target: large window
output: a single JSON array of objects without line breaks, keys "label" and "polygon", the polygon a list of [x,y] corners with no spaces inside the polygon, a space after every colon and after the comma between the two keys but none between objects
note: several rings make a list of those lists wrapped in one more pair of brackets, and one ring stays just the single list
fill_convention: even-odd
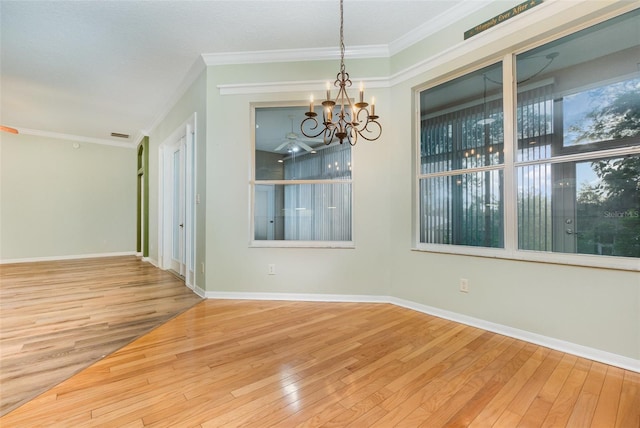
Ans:
[{"label": "large window", "polygon": [[255,245],[271,245],[278,241],[293,245],[348,246],[352,241],[351,146],[347,144],[324,145],[323,141],[310,139],[302,136],[299,128],[306,109],[301,107],[257,107],[255,111],[255,163],[254,167],[255,179],[252,184],[254,198],[253,211],[253,241]]},{"label": "large window", "polygon": [[[561,260],[580,263],[579,255],[633,258],[615,266],[632,266],[640,256],[640,69],[640,9],[520,54],[508,55],[503,61],[430,88],[420,91],[420,136],[417,186],[419,198],[418,249],[464,252],[463,248],[476,247],[494,248],[510,256],[554,260],[562,254],[573,255]],[[506,135],[504,129],[514,130]]]}]

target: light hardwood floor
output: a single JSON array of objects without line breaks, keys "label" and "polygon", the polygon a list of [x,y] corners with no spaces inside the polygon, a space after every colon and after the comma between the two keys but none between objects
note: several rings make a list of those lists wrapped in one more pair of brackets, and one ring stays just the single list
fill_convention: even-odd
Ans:
[{"label": "light hardwood floor", "polygon": [[269,427],[319,426],[334,427],[438,427],[442,426],[503,427],[640,427],[640,375],[464,325],[387,304],[206,300],[77,374],[0,419],[2,427],[44,426],[165,427]]},{"label": "light hardwood floor", "polygon": [[174,276],[130,256],[75,260],[0,265],[0,415],[4,414],[55,385],[187,309],[202,300]]}]

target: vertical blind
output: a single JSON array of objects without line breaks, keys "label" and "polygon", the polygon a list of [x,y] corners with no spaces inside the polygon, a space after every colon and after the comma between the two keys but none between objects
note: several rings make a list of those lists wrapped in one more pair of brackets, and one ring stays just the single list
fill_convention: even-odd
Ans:
[{"label": "vertical blind", "polygon": [[352,240],[351,227],[352,222],[351,197],[351,151],[349,145],[338,145],[325,148],[314,154],[293,155],[285,160],[285,180],[337,180],[333,183],[284,184],[284,239],[289,240],[322,241],[348,241]]},{"label": "vertical blind", "polygon": [[[503,140],[502,99],[485,100],[480,104],[424,118],[421,125],[421,173],[427,177],[420,179],[421,206],[420,242],[429,243],[497,247],[503,246],[502,171],[498,170],[464,173],[465,170],[503,164]],[[428,176],[452,171],[452,174]]]}]

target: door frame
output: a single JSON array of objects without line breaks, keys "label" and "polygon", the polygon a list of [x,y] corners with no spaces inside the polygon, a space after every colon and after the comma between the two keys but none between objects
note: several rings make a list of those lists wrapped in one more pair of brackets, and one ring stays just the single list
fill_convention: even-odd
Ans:
[{"label": "door frame", "polygon": [[196,154],[196,113],[195,113],[175,130],[159,147],[159,154],[158,159],[159,163],[158,222],[158,262],[160,268],[166,270],[171,268],[171,264],[173,233],[172,229],[173,205],[173,155],[176,144],[180,144],[180,139],[185,138],[185,153],[184,160],[185,182],[185,263],[186,271],[184,277],[186,286],[192,289],[196,286],[195,281],[196,239],[195,206],[196,182],[195,178],[196,174],[195,164]]}]

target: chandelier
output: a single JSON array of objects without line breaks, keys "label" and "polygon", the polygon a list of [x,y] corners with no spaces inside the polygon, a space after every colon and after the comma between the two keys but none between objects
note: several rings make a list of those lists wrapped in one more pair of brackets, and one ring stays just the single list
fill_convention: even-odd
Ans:
[{"label": "chandelier", "polygon": [[374,141],[380,137],[382,130],[381,124],[376,120],[380,117],[375,114],[375,101],[373,97],[370,105],[364,101],[364,86],[360,84],[359,101],[354,103],[347,93],[347,88],[351,87],[352,83],[344,65],[344,59],[345,49],[343,31],[343,0],[340,0],[340,47],[341,51],[340,64],[340,70],[333,85],[339,89],[335,99],[331,98],[331,86],[327,82],[326,99],[322,101],[323,111],[321,124],[318,120],[318,115],[314,110],[314,99],[311,95],[309,111],[305,113],[306,118],[301,122],[301,131],[307,138],[315,138],[322,135],[324,144],[328,145],[337,140],[341,144],[346,140],[351,146],[355,145],[359,136],[369,141]]}]

